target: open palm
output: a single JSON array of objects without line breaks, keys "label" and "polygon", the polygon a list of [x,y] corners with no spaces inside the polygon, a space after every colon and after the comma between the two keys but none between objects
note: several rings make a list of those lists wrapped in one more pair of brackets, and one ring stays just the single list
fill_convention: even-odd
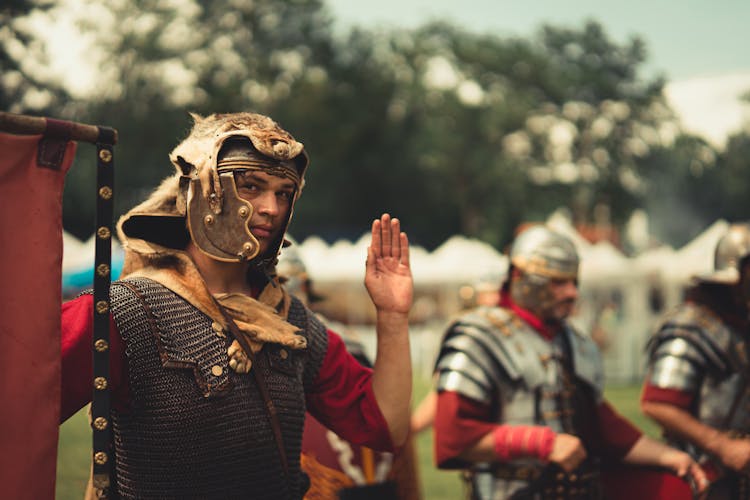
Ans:
[{"label": "open palm", "polygon": [[410,266],[408,240],[407,235],[401,231],[399,219],[391,218],[389,214],[383,214],[380,219],[376,219],[372,225],[372,236],[366,264],[365,285],[375,307],[382,311],[408,313],[412,303],[413,295],[413,283]]}]

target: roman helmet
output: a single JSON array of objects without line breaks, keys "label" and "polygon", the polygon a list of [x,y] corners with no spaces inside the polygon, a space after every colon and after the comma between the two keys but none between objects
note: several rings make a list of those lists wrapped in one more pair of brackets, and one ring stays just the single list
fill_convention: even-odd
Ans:
[{"label": "roman helmet", "polygon": [[[270,118],[259,114],[243,112],[227,114],[213,114],[206,117],[192,114],[194,125],[189,135],[169,155],[178,173],[163,182],[150,198],[127,213],[118,223],[118,232],[126,248],[142,255],[158,255],[185,248],[188,240],[192,240],[199,249],[213,259],[228,262],[252,261],[255,266],[267,272],[272,268],[284,240],[283,236],[290,221],[293,207],[304,186],[304,177],[309,161],[303,145]],[[296,184],[289,215],[277,241],[272,244],[265,255],[259,255],[260,245],[249,229],[248,223],[253,212],[252,205],[239,197],[234,178],[236,174],[254,170],[289,179]]]},{"label": "roman helmet", "polygon": [[702,282],[727,285],[736,285],[740,283],[740,266],[743,260],[750,256],[750,224],[745,223],[731,224],[725,233],[717,243],[714,254],[714,269],[710,272],[703,274],[696,275],[695,277],[698,281]]},{"label": "roman helmet", "polygon": [[551,307],[548,284],[551,279],[578,279],[579,257],[575,247],[570,239],[542,225],[535,225],[525,230],[519,234],[513,243],[510,252],[510,268],[508,274],[509,279],[512,274],[514,268],[519,270],[521,275],[514,283],[510,290],[511,297],[516,304],[544,318]]}]

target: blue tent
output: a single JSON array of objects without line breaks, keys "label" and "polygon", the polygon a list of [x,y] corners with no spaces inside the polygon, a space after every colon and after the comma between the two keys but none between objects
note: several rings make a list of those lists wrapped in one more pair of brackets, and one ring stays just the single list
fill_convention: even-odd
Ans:
[{"label": "blue tent", "polygon": [[[64,271],[62,275],[62,293],[64,297],[68,297],[74,295],[83,290],[93,287],[94,269],[92,264],[91,266],[69,271]],[[111,279],[114,281],[120,276],[123,265],[123,256],[115,253],[112,257]]]}]

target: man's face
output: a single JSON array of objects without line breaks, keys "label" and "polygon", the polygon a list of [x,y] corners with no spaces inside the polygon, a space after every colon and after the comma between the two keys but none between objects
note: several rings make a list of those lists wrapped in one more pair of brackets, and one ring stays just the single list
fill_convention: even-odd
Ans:
[{"label": "man's face", "polygon": [[578,295],[577,281],[573,279],[550,279],[547,284],[548,296],[543,319],[550,321],[562,321],[572,314]]},{"label": "man's face", "polygon": [[238,195],[253,206],[253,213],[248,224],[251,232],[260,244],[260,255],[264,254],[272,243],[277,240],[289,216],[296,188],[295,183],[288,179],[271,175],[261,171],[253,171],[248,170],[235,172],[235,179]]},{"label": "man's face", "polygon": [[537,275],[524,273],[518,269],[514,269],[511,284],[511,294],[515,302],[527,309],[547,323],[559,323],[568,317],[573,311],[578,295],[577,280],[571,278],[567,279],[558,279],[548,278]]}]

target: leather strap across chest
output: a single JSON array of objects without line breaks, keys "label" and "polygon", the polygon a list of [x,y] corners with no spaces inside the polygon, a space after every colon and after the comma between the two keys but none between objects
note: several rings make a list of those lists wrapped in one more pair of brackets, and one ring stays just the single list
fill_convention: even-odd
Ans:
[{"label": "leather strap across chest", "polygon": [[[250,372],[252,373],[264,400],[264,404],[274,433],[274,437],[285,474],[288,478],[289,472],[289,466],[284,446],[282,433],[277,411],[268,391],[265,381],[260,370],[251,368]],[[221,311],[233,336],[238,342],[252,363],[252,366],[256,366],[256,357],[251,347],[229,313],[217,301],[217,305]]]}]

